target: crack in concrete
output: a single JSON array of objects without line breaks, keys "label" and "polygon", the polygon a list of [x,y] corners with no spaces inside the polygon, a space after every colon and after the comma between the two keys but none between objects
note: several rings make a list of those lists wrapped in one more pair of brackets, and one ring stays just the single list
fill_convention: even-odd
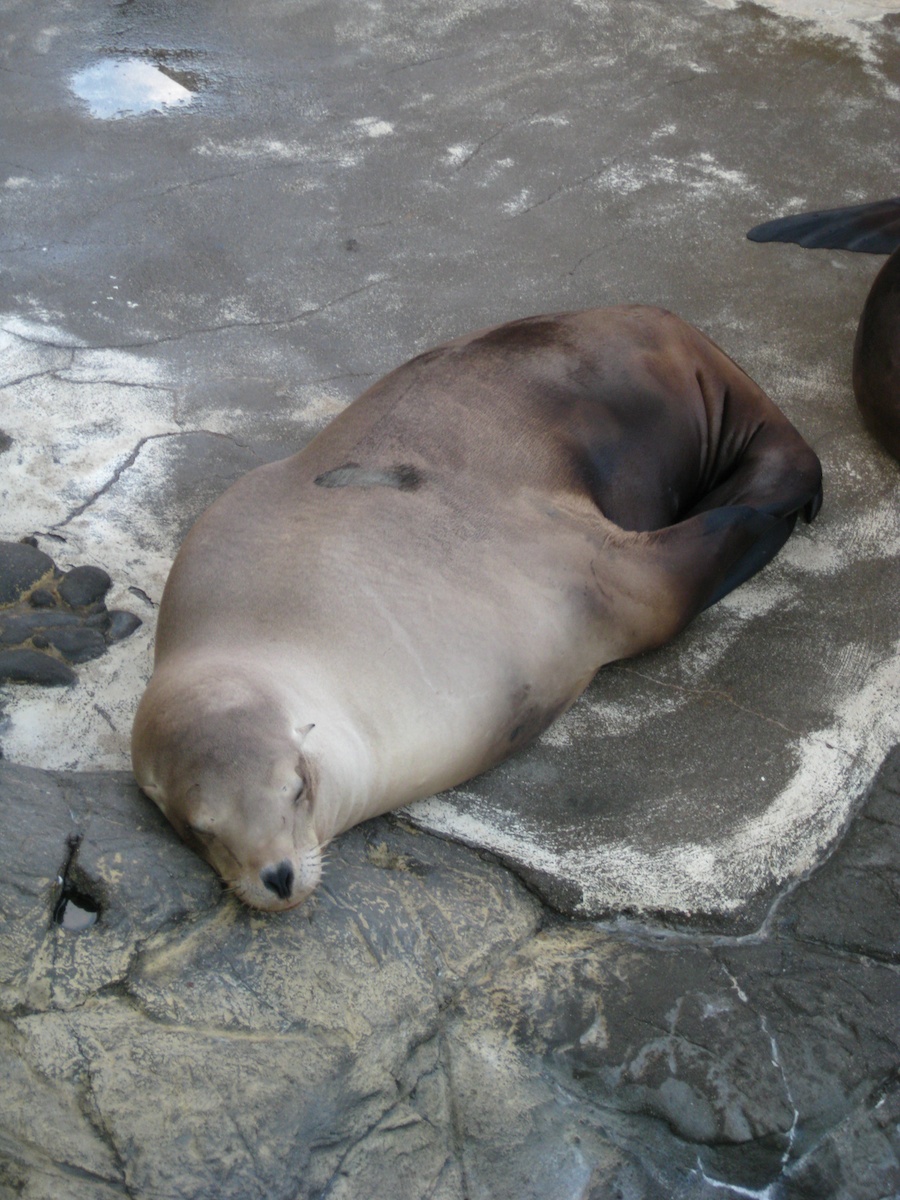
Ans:
[{"label": "crack in concrete", "polygon": [[592,249],[580,257],[575,264],[569,271],[565,272],[563,278],[569,278],[573,277],[582,265],[590,259],[595,257],[607,249],[611,243],[605,243]]},{"label": "crack in concrete", "polygon": [[114,349],[119,348],[114,346],[104,347],[94,347],[86,345],[79,339],[73,338],[66,342],[54,341],[31,334],[24,334],[21,330],[11,329],[4,324],[0,328],[8,336],[26,344],[46,348],[76,352],[80,350],[103,349]]},{"label": "crack in concrete", "polygon": [[[232,320],[213,325],[196,327],[173,334],[136,341],[124,341],[107,344],[88,344],[81,342],[74,349],[89,351],[141,349],[184,341],[191,338],[237,329],[286,328],[320,314],[384,284],[393,282],[392,277],[386,276],[368,282],[364,285],[288,317],[274,318],[259,318],[252,320]],[[29,344],[58,349],[73,349],[71,342],[59,342],[26,335],[0,325],[3,331]]]},{"label": "crack in concrete", "polygon": [[67,517],[53,524],[48,528],[55,530],[62,528],[82,514],[114,486],[125,472],[134,464],[143,448],[148,442],[178,435],[173,433],[163,433],[143,436],[123,463],[115,469],[112,476],[88,498],[69,513]]},{"label": "crack in concrete", "polygon": [[[7,389],[15,388],[35,379],[43,378],[48,376],[58,378],[60,378],[59,373],[61,371],[71,370],[78,350],[70,349],[70,359],[67,367],[57,368],[47,368],[44,370],[34,372],[0,383],[0,387]],[[19,335],[8,335],[17,337]]]},{"label": "crack in concrete", "polygon": [[569,183],[563,184],[547,195],[524,208],[510,214],[508,219],[512,220],[527,214],[553,201],[563,195],[576,191],[588,183],[599,178],[604,172],[609,170],[619,159],[614,159],[602,167]]},{"label": "crack in concrete", "polygon": [[135,447],[126,458],[114,471],[111,477],[89,497],[76,507],[64,518],[48,526],[48,532],[61,529],[80,516],[95,503],[117,483],[125,472],[133,466],[145,445],[152,441],[189,436],[195,434],[217,438],[223,438],[239,448],[250,452],[262,463],[262,458],[252,447],[239,441],[230,434],[202,429],[182,429],[147,435],[140,439]]},{"label": "crack in concrete", "polygon": [[467,167],[482,150],[510,129],[528,122],[538,115],[539,110],[534,110],[526,115],[504,123],[493,133],[479,141],[470,154],[455,166],[455,173],[458,173]]},{"label": "crack in concrete", "polygon": [[[661,687],[700,699],[713,699],[723,701],[738,710],[776,727],[796,738],[804,737],[802,730],[793,728],[774,718],[739,703],[726,690],[710,687],[694,687],[672,683],[620,663],[617,668],[626,673],[631,674]],[[829,749],[836,749],[850,759],[854,756],[848,751],[824,742]]]}]

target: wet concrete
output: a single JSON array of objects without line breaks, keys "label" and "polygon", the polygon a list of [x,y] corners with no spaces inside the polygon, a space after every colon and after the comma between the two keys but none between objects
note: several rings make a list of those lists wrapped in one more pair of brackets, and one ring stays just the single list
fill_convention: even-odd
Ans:
[{"label": "wet concrete", "polygon": [[[8,760],[50,768],[123,768],[132,713],[150,666],[154,610],[172,555],[195,514],[247,468],[294,451],[373,379],[430,344],[468,329],[529,313],[635,300],[666,305],[706,330],[770,392],[817,450],[825,465],[826,507],[769,568],[659,653],[603,671],[581,703],[526,753],[457,793],[418,806],[416,822],[500,852],[554,903],[583,915],[630,908],[716,924],[753,925],[774,891],[814,866],[833,842],[900,729],[900,617],[897,613],[900,475],[860,427],[849,392],[849,359],[856,320],[878,259],[745,242],[745,229],[781,212],[895,194],[900,105],[900,17],[835,28],[750,4],[718,8],[700,0],[486,4],[175,4],[130,0],[116,5],[11,5],[4,16],[5,153],[0,188],[4,399],[0,419],[0,538],[34,534],[62,569],[90,562],[113,577],[108,605],[136,611],[145,624],[130,640],[82,667],[74,690],[6,689],[2,746]],[[128,115],[94,116],[72,83],[98,62],[143,62],[189,92],[191,101]]]}]

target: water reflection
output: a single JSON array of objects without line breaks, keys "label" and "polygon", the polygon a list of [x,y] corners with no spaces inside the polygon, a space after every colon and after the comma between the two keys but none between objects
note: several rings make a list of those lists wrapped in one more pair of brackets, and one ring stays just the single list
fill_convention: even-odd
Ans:
[{"label": "water reflection", "polygon": [[99,918],[100,906],[94,899],[66,885],[55,907],[53,916],[54,922],[69,932],[80,932],[94,925]]},{"label": "water reflection", "polygon": [[76,73],[71,80],[71,88],[79,98],[87,102],[92,116],[102,119],[113,119],[190,104],[195,93],[173,77],[177,72],[170,72],[141,58],[103,60]]}]

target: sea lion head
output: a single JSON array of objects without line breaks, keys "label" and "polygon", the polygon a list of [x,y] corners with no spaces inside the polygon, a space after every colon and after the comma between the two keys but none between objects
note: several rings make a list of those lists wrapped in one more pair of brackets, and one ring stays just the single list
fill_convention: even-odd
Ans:
[{"label": "sea lion head", "polygon": [[271,912],[295,907],[310,895],[321,878],[322,850],[316,830],[316,768],[303,746],[313,726],[295,719],[289,697],[253,668],[194,662],[168,664],[154,674],[137,712],[132,740],[133,769],[140,788],[155,802],[185,842],[216,870],[228,888],[249,906]]}]

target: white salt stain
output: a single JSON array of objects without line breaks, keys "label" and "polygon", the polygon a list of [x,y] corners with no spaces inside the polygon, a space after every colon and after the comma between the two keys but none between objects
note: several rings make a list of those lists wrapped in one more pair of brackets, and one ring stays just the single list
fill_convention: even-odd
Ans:
[{"label": "white salt stain", "polygon": [[[0,478],[0,538],[13,541],[37,531],[41,545],[62,570],[85,562],[105,569],[114,581],[106,600],[108,608],[125,608],[137,614],[145,624],[101,658],[77,667],[78,683],[65,690],[16,685],[3,693],[9,721],[2,734],[5,751],[15,762],[47,768],[126,767],[133,710],[149,672],[154,610],[131,587],[158,599],[173,556],[178,527],[175,515],[160,512],[159,497],[168,467],[164,455],[153,451],[166,444],[167,434],[181,432],[172,415],[173,397],[153,363],[127,351],[78,349],[78,340],[57,327],[13,314],[0,322],[0,353],[5,381],[0,401],[4,430],[13,440],[3,456]],[[80,516],[66,519],[95,494],[108,487]],[[62,540],[42,536],[55,528]]]},{"label": "white salt stain", "polygon": [[409,807],[410,814],[422,827],[494,850],[581,888],[584,912],[631,906],[640,912],[659,907],[681,912],[727,913],[735,911],[748,898],[770,883],[797,877],[814,866],[824,848],[839,835],[850,806],[868,784],[874,767],[900,738],[900,640],[887,660],[874,670],[865,686],[839,704],[833,724],[788,743],[797,763],[793,778],[759,816],[749,819],[724,836],[708,843],[675,843],[654,854],[624,840],[592,845],[586,838],[569,838],[579,848],[557,849],[544,830],[517,813],[499,812],[474,793],[461,793],[470,811],[460,812],[446,795],[438,796]]},{"label": "white salt stain", "polygon": [[[675,185],[684,193],[690,191],[704,195],[715,195],[724,191],[752,195],[758,189],[741,170],[720,165],[711,153],[703,152],[692,158],[672,157],[654,153],[633,164],[615,163],[597,176],[596,185],[601,190],[614,192],[617,196],[630,194],[660,183]],[[664,129],[657,133],[657,139],[669,131]]]},{"label": "white salt stain", "polygon": [[460,143],[448,147],[443,159],[449,166],[459,167],[473,154],[476,148],[475,143]]},{"label": "white salt stain", "polygon": [[251,138],[249,139],[238,139],[233,142],[217,142],[207,138],[194,148],[194,153],[204,157],[223,157],[239,160],[261,158],[279,161],[302,161],[310,155],[309,147],[301,142],[293,141],[288,142],[269,138]]},{"label": "white salt stain", "polygon": [[[883,15],[897,13],[900,9],[897,0],[759,0],[764,6],[781,15],[814,22],[827,32],[856,41],[864,39],[868,33],[865,25],[880,21]],[[720,9],[734,10],[743,0],[705,0],[709,4]]]},{"label": "white salt stain", "polygon": [[531,201],[531,192],[527,189],[522,189],[519,194],[502,205],[502,210],[507,214],[511,216],[519,215],[524,212],[529,208]]},{"label": "white salt stain", "polygon": [[368,137],[373,138],[379,138],[387,136],[394,132],[394,126],[389,122],[372,117],[359,118],[353,122],[354,127],[358,129]]}]

